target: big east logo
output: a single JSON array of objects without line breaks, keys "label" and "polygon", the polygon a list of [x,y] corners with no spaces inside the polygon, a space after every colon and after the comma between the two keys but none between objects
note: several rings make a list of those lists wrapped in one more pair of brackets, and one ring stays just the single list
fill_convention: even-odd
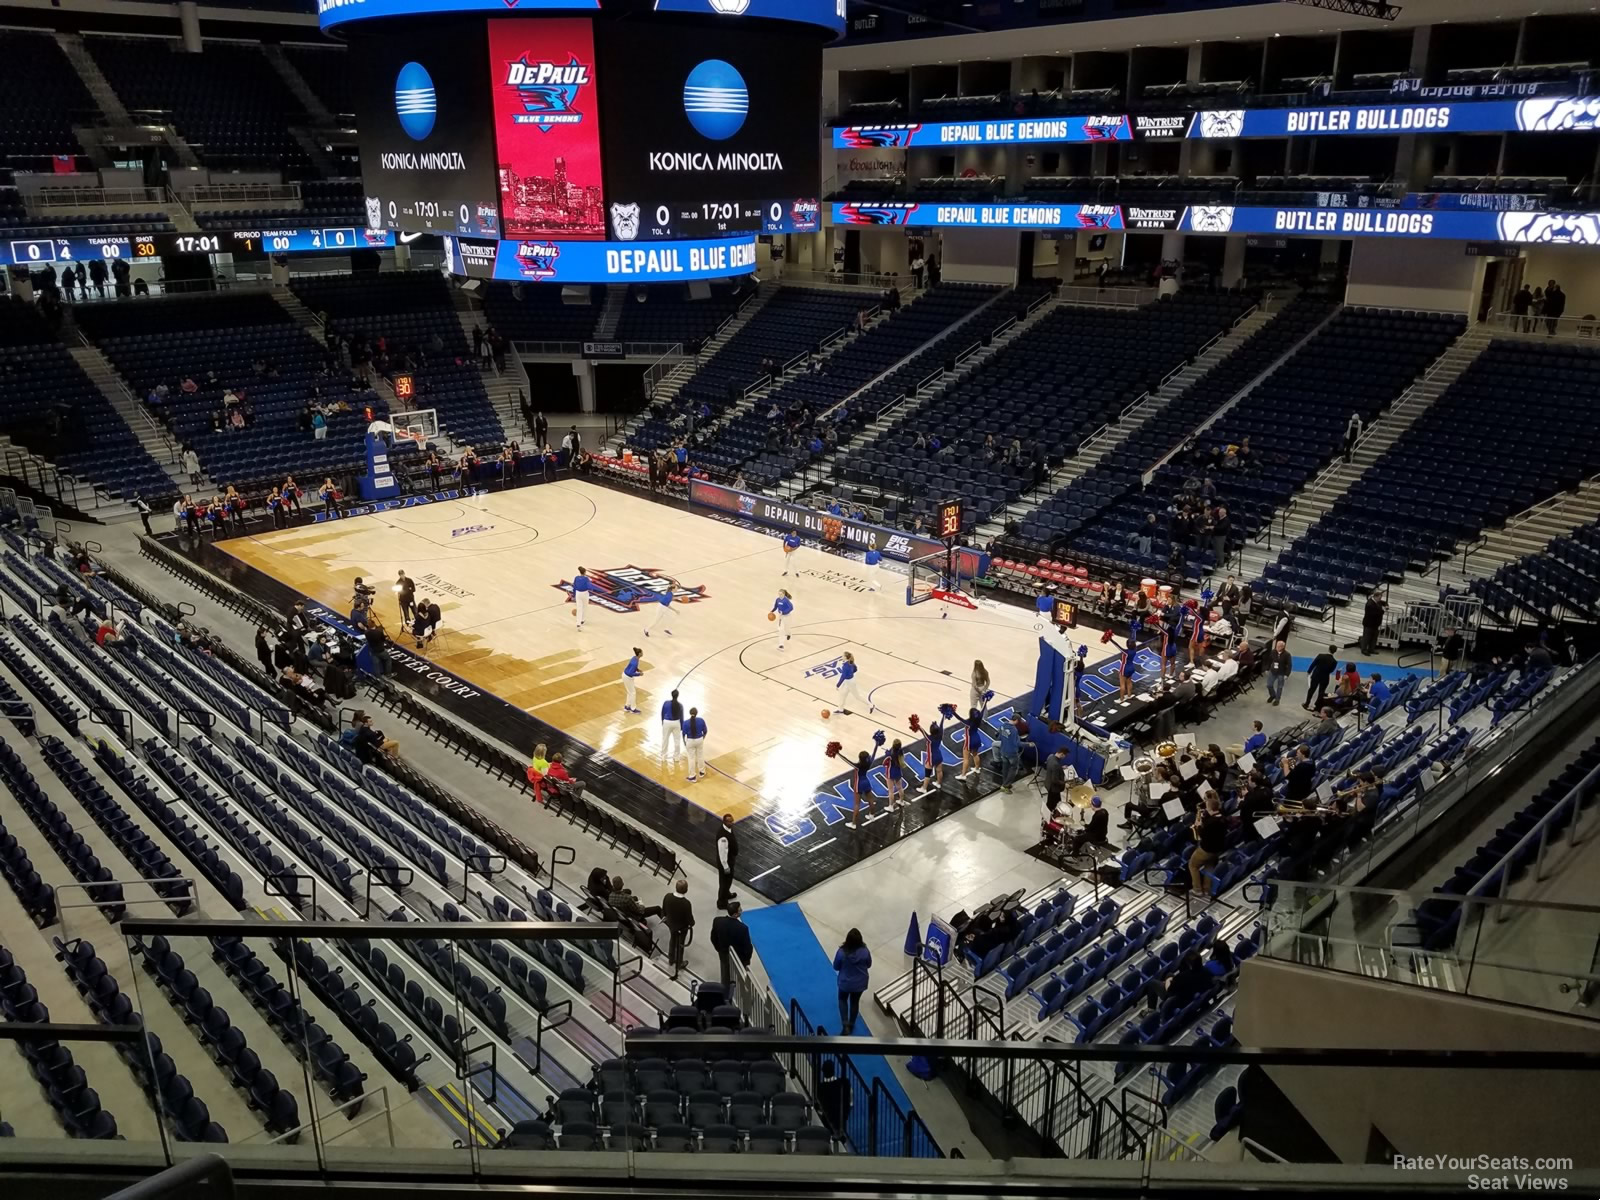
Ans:
[{"label": "big east logo", "polygon": [[579,90],[591,81],[590,69],[570,55],[566,65],[544,61],[528,63],[526,56],[508,65],[505,84],[516,89],[525,112],[513,116],[513,123],[534,125],[546,132],[554,125],[571,125],[581,123],[584,114],[574,109]]}]

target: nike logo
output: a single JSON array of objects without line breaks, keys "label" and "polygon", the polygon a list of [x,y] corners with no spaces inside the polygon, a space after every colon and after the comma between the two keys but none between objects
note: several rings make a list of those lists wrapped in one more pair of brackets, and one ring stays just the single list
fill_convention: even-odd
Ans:
[{"label": "nike logo", "polygon": [[422,232],[405,232],[403,231],[398,233],[399,244],[406,245],[426,235]]}]

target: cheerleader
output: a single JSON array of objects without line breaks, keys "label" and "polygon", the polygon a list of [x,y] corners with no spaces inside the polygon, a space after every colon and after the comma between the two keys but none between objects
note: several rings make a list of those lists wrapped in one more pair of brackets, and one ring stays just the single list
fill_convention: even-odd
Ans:
[{"label": "cheerleader", "polygon": [[244,526],[245,501],[239,494],[234,485],[229,485],[226,489],[224,500],[228,517],[232,520],[235,533],[242,533]]},{"label": "cheerleader", "polygon": [[886,734],[881,730],[874,733],[874,748],[870,753],[864,750],[859,752],[852,774],[853,804],[852,827],[858,830],[860,826],[860,814],[864,796],[866,804],[871,805],[871,794],[870,773],[878,752],[882,749]]},{"label": "cheerleader", "polygon": [[786,590],[780,590],[769,615],[774,615],[777,623],[778,631],[781,636],[779,649],[784,649],[791,636],[789,632],[789,618],[793,611],[793,607],[791,594]]},{"label": "cheerleader", "polygon": [[1206,626],[1207,612],[1197,603],[1193,611],[1188,648],[1188,662],[1191,667],[1195,666],[1197,658],[1203,659],[1208,642],[1208,634]]},{"label": "cheerleader", "polygon": [[1134,669],[1135,644],[1131,632],[1127,643],[1122,647],[1119,658],[1119,699],[1126,701],[1132,699],[1134,692],[1133,676]]},{"label": "cheerleader", "polygon": [[938,713],[927,728],[925,791],[930,792],[942,787],[944,775],[942,744],[944,729],[944,720],[954,715],[954,706],[948,704],[939,706]]},{"label": "cheerleader", "polygon": [[[846,651],[839,667],[836,689],[840,690],[840,707],[834,710],[835,715],[852,715],[850,706],[853,699],[858,705],[860,699],[857,687],[856,678],[858,669],[852,653]],[[869,706],[869,715],[872,710]]]},{"label": "cheerleader", "polygon": [[287,475],[281,489],[285,511],[298,513],[300,509],[300,490],[292,475]]},{"label": "cheerleader", "polygon": [[978,739],[988,700],[992,697],[993,692],[985,692],[981,700],[981,706],[970,708],[968,715],[963,722],[965,729],[962,757],[962,778],[967,778],[980,772],[979,757],[980,753],[977,747]]},{"label": "cheerleader", "polygon": [[267,506],[275,529],[282,529],[286,526],[285,505],[285,499],[278,487],[274,486],[267,498]]},{"label": "cheerleader", "polygon": [[894,811],[902,802],[909,803],[909,799],[902,801],[907,789],[904,779],[903,757],[904,753],[901,741],[897,738],[890,746],[886,754],[888,796],[887,811]]},{"label": "cheerleader", "polygon": [[227,511],[221,496],[215,494],[207,507],[206,515],[211,523],[214,540],[220,540],[227,536]]},{"label": "cheerleader", "polygon": [[325,515],[334,512],[338,497],[338,491],[330,476],[325,478],[324,482],[319,490],[319,494],[323,501]]}]

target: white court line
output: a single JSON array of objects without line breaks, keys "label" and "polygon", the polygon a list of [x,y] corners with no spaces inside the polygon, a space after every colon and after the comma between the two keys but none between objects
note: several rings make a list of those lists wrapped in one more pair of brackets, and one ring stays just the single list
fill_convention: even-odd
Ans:
[{"label": "white court line", "polygon": [[753,883],[773,873],[781,868],[781,864],[761,873],[746,882]]},{"label": "white court line", "polygon": [[825,842],[810,848],[807,853],[813,853],[832,844],[838,840],[836,836]]}]

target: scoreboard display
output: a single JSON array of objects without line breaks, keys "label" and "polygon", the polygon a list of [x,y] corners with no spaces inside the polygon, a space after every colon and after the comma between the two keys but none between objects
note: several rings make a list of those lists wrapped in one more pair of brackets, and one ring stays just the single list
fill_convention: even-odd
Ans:
[{"label": "scoreboard display", "polygon": [[191,233],[168,232],[11,239],[0,242],[0,264],[42,268],[47,265],[62,266],[92,260],[140,262],[172,254],[278,254],[342,252],[359,249],[383,249],[395,244],[391,233],[346,227],[322,228],[239,230]]},{"label": "scoreboard display", "polygon": [[812,231],[820,227],[820,148],[817,125],[820,104],[821,44],[776,30],[733,25],[701,28],[620,23],[605,30],[602,47],[606,179],[612,236],[622,240],[762,232]]},{"label": "scoreboard display", "polygon": [[361,21],[350,39],[359,69],[356,102],[367,222],[371,229],[445,233],[466,239],[575,243],[681,242],[747,235],[815,232],[821,228],[819,117],[822,43],[814,30],[796,31],[794,22],[826,16],[820,6],[763,5],[764,20],[697,20],[688,13],[709,13],[700,0],[686,7],[658,6],[659,20],[605,20],[586,15],[527,14],[508,0],[516,15],[433,17],[403,23]]}]

